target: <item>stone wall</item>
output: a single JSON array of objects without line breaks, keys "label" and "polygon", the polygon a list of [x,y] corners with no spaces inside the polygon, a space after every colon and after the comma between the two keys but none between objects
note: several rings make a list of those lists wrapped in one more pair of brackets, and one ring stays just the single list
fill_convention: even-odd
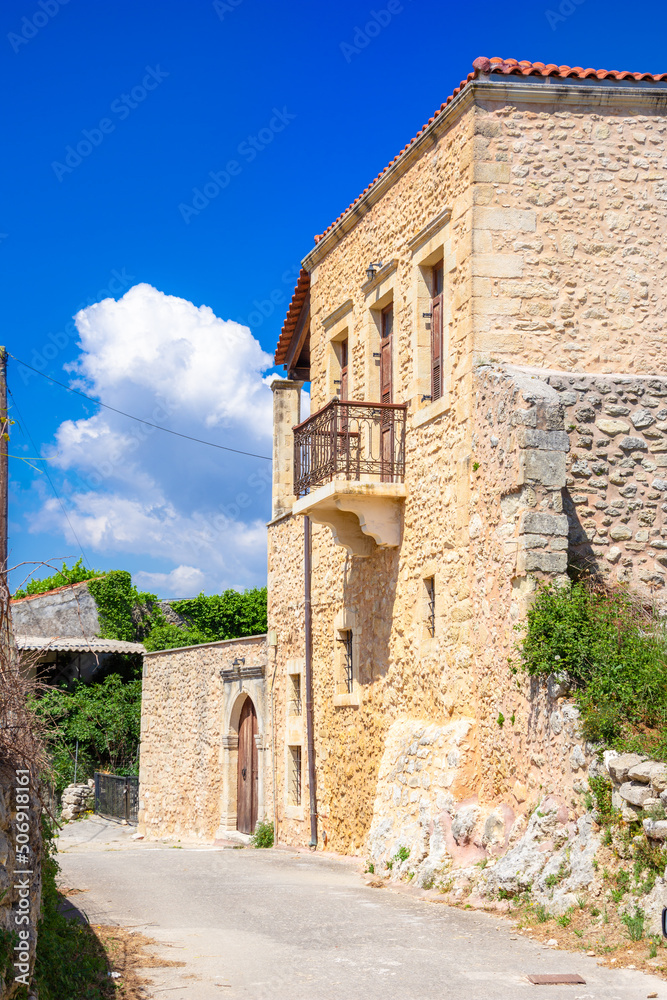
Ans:
[{"label": "stone wall", "polygon": [[96,604],[86,582],[82,582],[47,592],[11,601],[11,609],[14,632],[21,635],[49,637],[68,637],[81,639],[82,635],[95,636],[99,634],[99,618]]},{"label": "stone wall", "polygon": [[[30,970],[34,969],[37,930],[41,901],[41,803],[31,787],[28,793],[29,803],[17,802],[17,793],[22,799],[26,791],[24,786],[18,786],[13,772],[5,769],[0,775],[0,929],[3,952],[9,940],[9,935],[28,931],[29,935],[24,941],[28,946]],[[14,970],[10,967],[17,957],[11,953],[5,984],[0,982],[0,997],[4,1000],[9,1000],[18,994],[23,987],[13,979],[16,974],[23,974],[24,970]],[[25,827],[24,813],[28,812],[28,854],[17,853],[17,836]],[[22,869],[30,869],[30,874],[26,876],[19,874]],[[29,923],[24,921],[25,914],[29,916]],[[24,908],[27,899],[28,907]]]},{"label": "stone wall", "polygon": [[94,779],[89,779],[87,783],[75,784],[68,785],[63,791],[61,799],[61,821],[68,822],[76,819],[87,811],[92,810],[94,806]]},{"label": "stone wall", "polygon": [[571,442],[563,506],[570,522],[570,557],[608,579],[610,583],[621,583],[663,605],[667,599],[664,588],[667,568],[667,378],[613,375],[591,376],[542,372],[541,377],[559,393]]},{"label": "stone wall", "polygon": [[179,837],[209,841],[234,832],[236,824],[236,768],[239,714],[246,698],[251,698],[257,712],[259,735],[259,819],[270,811],[271,777],[268,731],[265,679],[267,657],[265,635],[146,654],[144,661],[141,728],[139,830],[148,837]]}]

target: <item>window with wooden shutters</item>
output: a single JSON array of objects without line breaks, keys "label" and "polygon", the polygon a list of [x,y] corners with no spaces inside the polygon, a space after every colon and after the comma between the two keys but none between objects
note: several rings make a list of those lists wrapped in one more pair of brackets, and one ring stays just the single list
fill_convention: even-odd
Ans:
[{"label": "window with wooden shutters", "polygon": [[443,264],[439,263],[433,267],[432,272],[431,330],[431,396],[432,402],[442,397],[443,338]]},{"label": "window with wooden shutters", "polygon": [[[386,307],[381,314],[380,385],[380,400],[384,405],[393,403],[392,375],[393,304]],[[381,415],[381,482],[392,482],[394,469],[394,429],[391,414],[386,412]]]},{"label": "window with wooden shutters", "polygon": [[340,400],[348,400],[349,396],[348,361],[348,339],[346,338],[340,342]]},{"label": "window with wooden shutters", "polygon": [[381,314],[380,383],[381,403],[392,403],[392,345],[393,323],[393,304],[386,307]]}]

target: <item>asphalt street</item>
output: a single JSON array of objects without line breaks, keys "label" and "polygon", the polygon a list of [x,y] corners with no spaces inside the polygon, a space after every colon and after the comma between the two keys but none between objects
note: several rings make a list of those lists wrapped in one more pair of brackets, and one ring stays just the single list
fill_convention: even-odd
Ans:
[{"label": "asphalt street", "polygon": [[[83,892],[72,899],[93,923],[129,925],[161,943],[157,953],[186,963],[182,968],[149,969],[155,1000],[326,1000],[436,1000],[502,1000],[545,996],[549,1000],[641,1000],[651,994],[667,1000],[667,983],[636,971],[599,967],[596,959],[539,946],[517,934],[509,922],[484,913],[458,910],[416,895],[368,887],[357,862],[282,850],[229,849],[133,842],[129,831],[95,819],[71,824],[60,838],[60,863],[64,883]],[[526,980],[528,973],[578,972],[586,981],[586,986],[534,986]]]}]

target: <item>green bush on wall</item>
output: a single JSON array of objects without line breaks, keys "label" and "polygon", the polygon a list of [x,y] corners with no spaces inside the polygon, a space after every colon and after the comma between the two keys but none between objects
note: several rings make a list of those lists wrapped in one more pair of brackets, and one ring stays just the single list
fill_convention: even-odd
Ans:
[{"label": "green bush on wall", "polygon": [[575,697],[581,710],[585,739],[621,749],[639,750],[667,760],[667,633],[658,615],[627,590],[606,588],[587,581],[578,581],[568,586],[544,585],[539,587],[525,622],[515,627],[524,634],[517,646],[521,666],[530,676],[543,677],[553,673],[565,673],[573,682]]}]

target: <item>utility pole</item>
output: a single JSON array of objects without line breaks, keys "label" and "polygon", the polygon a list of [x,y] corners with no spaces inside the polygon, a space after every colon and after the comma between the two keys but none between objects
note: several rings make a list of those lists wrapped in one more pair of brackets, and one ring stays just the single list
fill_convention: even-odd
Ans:
[{"label": "utility pole", "polygon": [[7,352],[5,346],[0,346],[0,582],[5,591],[8,585],[7,575],[8,551],[8,450],[9,424],[7,400]]}]

